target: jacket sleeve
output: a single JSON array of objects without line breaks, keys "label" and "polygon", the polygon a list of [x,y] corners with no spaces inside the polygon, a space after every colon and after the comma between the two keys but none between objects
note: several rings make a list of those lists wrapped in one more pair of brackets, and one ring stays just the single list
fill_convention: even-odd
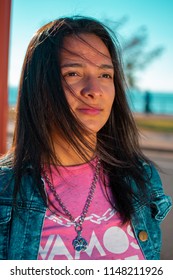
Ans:
[{"label": "jacket sleeve", "polygon": [[[172,205],[172,201],[170,197],[164,193],[164,189],[158,172],[154,165],[151,165],[144,163],[144,167],[146,172],[147,180],[147,201],[144,199],[143,203],[137,202],[135,205],[135,211],[132,217],[131,221],[134,233],[140,247],[143,253],[145,258],[149,260],[156,260],[160,259],[160,254],[162,242],[162,236],[160,226],[160,224],[166,216],[170,210]],[[140,237],[145,233],[145,239]]]},{"label": "jacket sleeve", "polygon": [[165,194],[161,179],[159,174],[157,170],[153,164],[151,165],[145,164],[145,168],[148,174],[149,178],[149,184],[148,188],[149,188],[150,199],[150,203],[152,214],[155,219],[160,222],[164,219],[169,212],[172,206],[172,201],[171,197]]}]

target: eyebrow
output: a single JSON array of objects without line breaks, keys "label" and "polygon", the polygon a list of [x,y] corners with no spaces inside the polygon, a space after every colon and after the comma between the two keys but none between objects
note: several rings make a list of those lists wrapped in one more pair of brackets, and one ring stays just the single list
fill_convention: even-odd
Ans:
[{"label": "eyebrow", "polygon": [[[68,63],[61,65],[61,68],[65,68],[72,67],[72,68],[75,67],[83,67],[83,64],[79,63]],[[102,65],[98,65],[97,64],[98,68],[105,69],[109,69],[113,70],[114,69],[113,65],[109,64],[100,64]]]},{"label": "eyebrow", "polygon": [[61,64],[61,68],[74,67],[83,67],[83,65],[79,63],[67,63],[62,65]]}]

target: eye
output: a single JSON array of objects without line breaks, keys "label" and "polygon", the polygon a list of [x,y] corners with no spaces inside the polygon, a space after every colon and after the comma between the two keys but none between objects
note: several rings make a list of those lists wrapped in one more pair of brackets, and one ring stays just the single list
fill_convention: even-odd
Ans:
[{"label": "eye", "polygon": [[75,72],[69,72],[64,74],[65,77],[70,77],[77,76],[79,75]]},{"label": "eye", "polygon": [[100,75],[101,78],[112,79],[112,75],[108,73],[105,73]]}]

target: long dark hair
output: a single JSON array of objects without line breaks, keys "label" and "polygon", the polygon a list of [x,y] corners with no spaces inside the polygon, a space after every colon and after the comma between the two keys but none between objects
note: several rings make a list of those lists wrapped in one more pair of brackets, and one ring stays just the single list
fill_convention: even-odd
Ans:
[{"label": "long dark hair", "polygon": [[[11,164],[14,170],[14,176],[15,180],[14,189],[14,198],[20,190],[20,185],[22,177],[28,171],[28,166],[32,166],[32,177],[43,198],[45,198],[44,188],[41,182],[41,165],[43,156],[49,166],[51,162],[56,165],[61,163],[54,151],[50,134],[50,130],[55,127],[84,159],[86,159],[82,144],[88,149],[92,149],[81,132],[84,129],[71,113],[63,90],[59,59],[59,54],[63,44],[64,37],[72,34],[79,37],[81,33],[89,33],[94,34],[102,40],[108,49],[114,66],[114,80],[116,96],[113,104],[111,113],[107,122],[97,135],[97,141],[96,153],[101,160],[104,171],[109,177],[109,185],[112,191],[114,198],[114,206],[120,214],[124,222],[129,221],[134,209],[132,200],[140,197],[144,197],[147,178],[143,166],[143,162],[147,160],[141,151],[138,141],[138,132],[131,112],[126,99],[126,94],[125,81],[121,64],[121,59],[117,40],[110,30],[98,21],[94,19],[77,16],[76,17],[62,18],[51,22],[40,28],[33,37],[28,47],[24,61],[21,76],[18,95],[16,123],[12,148],[5,160],[9,165]],[[132,191],[132,182],[136,183],[136,191]]]}]

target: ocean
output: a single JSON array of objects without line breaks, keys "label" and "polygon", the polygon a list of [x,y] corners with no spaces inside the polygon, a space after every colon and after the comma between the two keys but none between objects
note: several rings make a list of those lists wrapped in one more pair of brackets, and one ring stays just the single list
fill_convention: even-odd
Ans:
[{"label": "ocean", "polygon": [[[172,93],[160,92],[149,92],[148,96],[149,104],[149,109],[151,113],[158,114],[173,115],[173,91]],[[127,98],[130,106],[133,112],[142,113],[146,111],[146,92],[134,90],[130,90],[127,94]],[[9,90],[9,99],[8,97],[9,106],[14,106],[16,105],[17,97],[17,87],[10,87]]]}]

